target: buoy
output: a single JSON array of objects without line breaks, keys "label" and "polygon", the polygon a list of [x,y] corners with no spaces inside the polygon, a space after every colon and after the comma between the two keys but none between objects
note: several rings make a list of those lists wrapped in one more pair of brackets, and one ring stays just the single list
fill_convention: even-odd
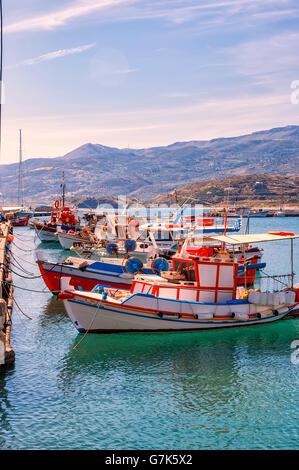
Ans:
[{"label": "buoy", "polygon": [[236,312],[233,312],[231,315],[233,316],[231,317],[238,321],[248,321],[249,319],[249,318],[248,314]]}]

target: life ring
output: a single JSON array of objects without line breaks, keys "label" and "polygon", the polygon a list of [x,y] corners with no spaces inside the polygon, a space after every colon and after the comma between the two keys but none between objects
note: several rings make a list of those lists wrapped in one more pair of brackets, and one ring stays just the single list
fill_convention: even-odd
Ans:
[{"label": "life ring", "polygon": [[56,200],[54,204],[54,205],[57,210],[60,206],[60,201],[58,200]]}]

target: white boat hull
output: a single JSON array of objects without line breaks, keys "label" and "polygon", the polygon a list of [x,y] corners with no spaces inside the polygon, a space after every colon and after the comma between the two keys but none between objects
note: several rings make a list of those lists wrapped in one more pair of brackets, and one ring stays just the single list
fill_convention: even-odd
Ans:
[{"label": "white boat hull", "polygon": [[56,232],[47,231],[47,230],[42,228],[40,229],[39,229],[35,226],[34,225],[35,232],[37,236],[41,241],[42,242],[57,242],[58,240],[56,234]]},{"label": "white boat hull", "polygon": [[58,240],[61,246],[64,250],[70,250],[70,249],[74,244],[75,243],[84,243],[92,241],[89,239],[85,239],[79,236],[77,236],[73,234],[63,233],[58,232],[57,234]]},{"label": "white boat hull", "polygon": [[[205,304],[198,302],[180,302],[180,309],[183,313],[180,317],[173,308],[178,309],[178,303],[167,299],[156,298],[152,296],[140,294],[131,296],[123,303],[114,302],[108,296],[108,300],[102,300],[102,294],[84,293],[73,291],[73,298],[64,299],[64,304],[68,315],[74,325],[79,332],[104,333],[154,331],[181,331],[215,329],[255,325],[269,323],[282,319],[289,311],[289,307],[285,305],[278,306],[274,311],[268,306],[250,304],[231,305],[223,304]],[[232,311],[237,309],[237,315]],[[260,315],[258,319],[256,312]]]}]

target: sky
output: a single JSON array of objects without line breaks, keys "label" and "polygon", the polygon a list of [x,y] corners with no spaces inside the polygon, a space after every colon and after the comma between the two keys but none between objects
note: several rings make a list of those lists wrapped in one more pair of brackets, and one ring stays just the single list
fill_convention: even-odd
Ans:
[{"label": "sky", "polygon": [[299,4],[297,0],[23,0],[3,0],[4,19],[3,124],[1,163],[12,163],[18,161],[18,131],[22,128],[24,158],[53,157],[63,155],[79,146],[89,142],[120,148],[143,148],[170,144],[177,141],[200,140],[241,135],[268,128],[299,124],[299,104],[291,98],[299,84]]}]

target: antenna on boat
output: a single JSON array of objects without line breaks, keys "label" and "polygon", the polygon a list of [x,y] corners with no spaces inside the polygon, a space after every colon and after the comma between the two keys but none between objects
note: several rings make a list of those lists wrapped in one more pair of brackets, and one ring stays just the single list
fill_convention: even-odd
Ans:
[{"label": "antenna on boat", "polygon": [[19,133],[19,143],[20,141],[19,148],[19,165],[18,184],[18,205],[21,205],[23,208],[23,171],[22,151],[22,131],[20,128]]}]

